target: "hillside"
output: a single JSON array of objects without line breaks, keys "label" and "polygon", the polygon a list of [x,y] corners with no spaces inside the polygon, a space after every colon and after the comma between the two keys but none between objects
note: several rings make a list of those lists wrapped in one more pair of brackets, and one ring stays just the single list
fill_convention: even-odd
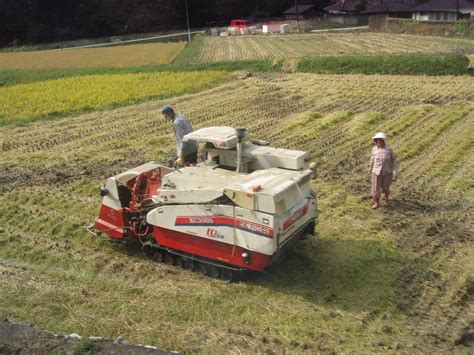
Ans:
[{"label": "hillside", "polygon": [[[0,0],[0,46],[30,43],[58,42],[73,39],[155,32],[160,31],[173,31],[186,28],[184,1],[160,0],[143,0],[139,1],[127,0],[51,0],[46,3],[40,0]],[[293,4],[292,0],[273,0],[269,2],[265,0],[248,1],[230,0],[194,0],[188,2],[191,27],[204,27],[210,21],[222,21],[227,22],[232,18],[247,17],[253,15],[264,17],[270,17],[281,16],[281,12]],[[327,4],[328,0],[314,0],[306,3],[313,2],[320,8]]]},{"label": "hillside", "polygon": [[[264,274],[240,283],[224,284],[172,266],[147,262],[138,250],[94,238],[83,229],[97,216],[100,199],[98,188],[107,176],[152,159],[166,164],[173,155],[174,143],[170,128],[159,113],[163,100],[56,120],[0,128],[0,226],[0,274],[8,287],[0,287],[0,315],[14,321],[32,322],[55,332],[101,336],[113,339],[120,335],[133,342],[189,352],[323,352],[432,352],[472,350],[474,319],[473,186],[474,152],[474,78],[467,76],[450,77],[358,75],[255,74],[250,78],[228,82],[211,89],[166,100],[191,119],[196,128],[212,125],[245,125],[256,138],[269,140],[273,146],[308,150],[318,165],[318,176],[313,185],[318,192],[320,217],[316,238],[303,241],[289,258]],[[370,208],[368,165],[371,134],[385,130],[402,166],[399,178],[394,184],[393,203],[374,212]]]}]

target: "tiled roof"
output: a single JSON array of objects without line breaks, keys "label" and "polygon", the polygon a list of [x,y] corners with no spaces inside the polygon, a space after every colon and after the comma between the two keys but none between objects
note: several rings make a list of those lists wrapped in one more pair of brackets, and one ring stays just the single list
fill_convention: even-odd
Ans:
[{"label": "tiled roof", "polygon": [[365,10],[360,13],[365,14],[388,13],[409,12],[411,12],[411,9],[415,6],[396,2],[384,2],[379,4],[369,5],[367,6],[366,10]]},{"label": "tiled roof", "polygon": [[451,11],[468,12],[474,12],[474,0],[432,0],[426,3],[412,8],[411,11],[414,12],[419,12],[424,11],[428,12],[432,11],[436,12],[437,11],[448,11],[453,12]]},{"label": "tiled roof", "polygon": [[330,12],[340,11],[340,7],[342,6],[343,2],[344,1],[340,1],[340,2],[335,3],[324,8],[325,11]]},{"label": "tiled roof", "polygon": [[[330,12],[354,12],[359,11],[364,9],[365,3],[363,0],[342,0],[324,8],[325,11]],[[376,2],[374,1],[369,1],[369,5],[372,2]]]}]

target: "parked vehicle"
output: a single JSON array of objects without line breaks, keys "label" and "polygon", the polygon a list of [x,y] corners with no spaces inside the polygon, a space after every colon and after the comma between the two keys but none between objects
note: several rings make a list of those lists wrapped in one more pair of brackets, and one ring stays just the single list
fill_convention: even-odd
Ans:
[{"label": "parked vehicle", "polygon": [[249,20],[239,19],[233,19],[235,20],[231,20],[229,28],[237,28],[239,29],[244,28],[248,28],[252,26],[254,26],[253,22]]}]

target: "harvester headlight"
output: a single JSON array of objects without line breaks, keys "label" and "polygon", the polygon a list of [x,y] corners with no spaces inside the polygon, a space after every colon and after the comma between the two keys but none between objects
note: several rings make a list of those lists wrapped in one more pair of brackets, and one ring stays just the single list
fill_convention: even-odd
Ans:
[{"label": "harvester headlight", "polygon": [[244,252],[241,254],[245,264],[250,264],[251,262],[250,256],[248,252]]}]

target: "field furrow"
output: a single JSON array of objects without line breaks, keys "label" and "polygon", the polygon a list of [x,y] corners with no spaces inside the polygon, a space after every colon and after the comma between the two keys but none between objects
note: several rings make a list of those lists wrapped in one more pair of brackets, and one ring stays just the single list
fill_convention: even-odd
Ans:
[{"label": "field furrow", "polygon": [[280,59],[312,57],[316,56],[349,55],[384,54],[399,53],[450,53],[462,51],[467,52],[474,52],[474,41],[467,39],[457,39],[410,35],[364,32],[362,33],[325,33],[298,35],[268,35],[225,37],[204,37],[204,43],[193,61],[198,62],[226,61],[235,60]]}]

